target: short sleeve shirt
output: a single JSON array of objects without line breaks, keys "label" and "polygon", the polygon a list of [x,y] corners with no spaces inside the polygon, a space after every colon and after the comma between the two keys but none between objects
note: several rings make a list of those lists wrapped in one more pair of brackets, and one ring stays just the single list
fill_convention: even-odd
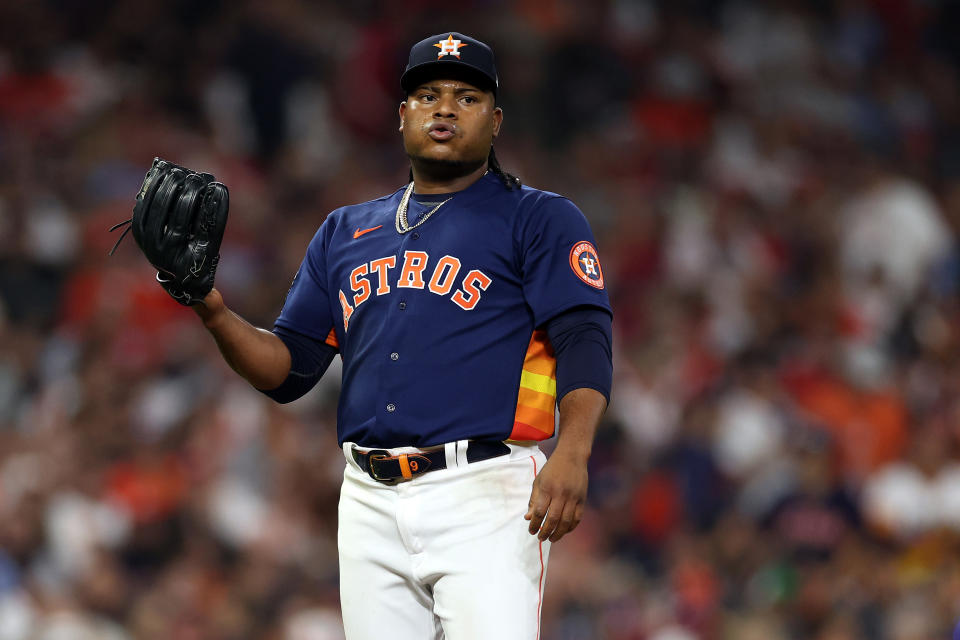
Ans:
[{"label": "short sleeve shirt", "polygon": [[453,194],[412,196],[407,215],[411,225],[436,208],[420,225],[400,234],[396,220],[403,189],[381,199],[332,211],[311,241],[275,325],[337,345],[343,360],[343,377],[338,412],[338,439],[372,447],[429,446],[463,439],[540,440],[553,435],[556,395],[555,360],[542,324],[573,306],[593,306],[611,312],[594,238],[585,217],[571,201],[556,194],[527,187],[508,191],[497,176],[489,173],[464,190]]}]

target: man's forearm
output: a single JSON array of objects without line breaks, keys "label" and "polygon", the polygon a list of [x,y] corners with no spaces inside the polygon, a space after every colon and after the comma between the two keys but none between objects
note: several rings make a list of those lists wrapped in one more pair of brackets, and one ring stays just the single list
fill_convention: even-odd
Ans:
[{"label": "man's forearm", "polygon": [[543,540],[557,541],[577,526],[583,515],[588,485],[587,461],[591,452],[594,437],[601,417],[606,408],[606,400],[603,394],[590,388],[577,388],[564,395],[560,403],[560,428],[557,444],[549,460],[534,481],[526,519],[530,521],[528,531]]},{"label": "man's forearm", "polygon": [[590,455],[596,431],[606,407],[606,399],[600,392],[589,388],[579,388],[566,393],[559,404],[560,421],[558,439],[554,454],[560,453],[585,461]]},{"label": "man's forearm", "polygon": [[587,306],[572,308],[550,319],[546,324],[546,330],[555,352],[557,390],[560,395],[559,410],[560,419],[558,442],[555,451],[566,454],[574,461],[585,461],[589,456],[597,427],[605,410],[610,391],[612,374],[612,319],[608,309]]},{"label": "man's forearm", "polygon": [[193,308],[215,340],[220,351],[227,364],[257,389],[268,390],[277,388],[287,377],[291,368],[291,357],[288,349],[281,339],[269,331],[255,327],[225,306],[219,293],[215,289],[205,298],[205,305],[194,305]]}]

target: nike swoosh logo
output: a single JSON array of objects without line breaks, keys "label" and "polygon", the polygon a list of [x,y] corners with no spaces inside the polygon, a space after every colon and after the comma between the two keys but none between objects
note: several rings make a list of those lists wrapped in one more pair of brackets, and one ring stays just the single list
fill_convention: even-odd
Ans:
[{"label": "nike swoosh logo", "polygon": [[356,239],[363,235],[376,230],[382,227],[384,225],[379,225],[374,227],[362,230],[359,228],[356,229],[353,235],[353,238]]}]

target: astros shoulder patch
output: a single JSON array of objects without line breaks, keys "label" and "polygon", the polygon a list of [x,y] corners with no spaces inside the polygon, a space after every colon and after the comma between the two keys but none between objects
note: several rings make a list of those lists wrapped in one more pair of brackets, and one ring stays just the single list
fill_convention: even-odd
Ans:
[{"label": "astros shoulder patch", "polygon": [[580,280],[589,285],[598,289],[604,289],[604,279],[596,248],[589,241],[581,241],[574,244],[570,252],[569,261],[571,268]]}]

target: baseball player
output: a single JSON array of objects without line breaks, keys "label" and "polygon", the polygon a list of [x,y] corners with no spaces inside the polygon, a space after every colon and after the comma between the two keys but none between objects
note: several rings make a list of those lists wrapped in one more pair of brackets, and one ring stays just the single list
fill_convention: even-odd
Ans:
[{"label": "baseball player", "polygon": [[[540,634],[540,608],[550,546],[579,524],[587,491],[587,463],[595,430],[607,403],[611,384],[611,312],[593,235],[581,211],[565,197],[525,186],[499,167],[491,145],[500,132],[503,114],[497,103],[498,79],[493,52],[484,43],[456,32],[434,35],[414,45],[400,83],[407,97],[399,106],[400,131],[411,165],[411,182],[390,195],[332,211],[312,239],[272,331],[255,328],[227,308],[212,282],[226,214],[227,190],[210,176],[157,160],[145,180],[132,217],[135,239],[158,269],[158,280],[180,303],[192,305],[216,341],[226,361],[255,387],[279,402],[292,401],[311,389],[338,352],[343,362],[337,433],[346,461],[338,514],[342,615],[348,640],[499,639],[535,640]],[[559,438],[548,462],[536,443],[554,435],[555,407],[559,407]]]}]

